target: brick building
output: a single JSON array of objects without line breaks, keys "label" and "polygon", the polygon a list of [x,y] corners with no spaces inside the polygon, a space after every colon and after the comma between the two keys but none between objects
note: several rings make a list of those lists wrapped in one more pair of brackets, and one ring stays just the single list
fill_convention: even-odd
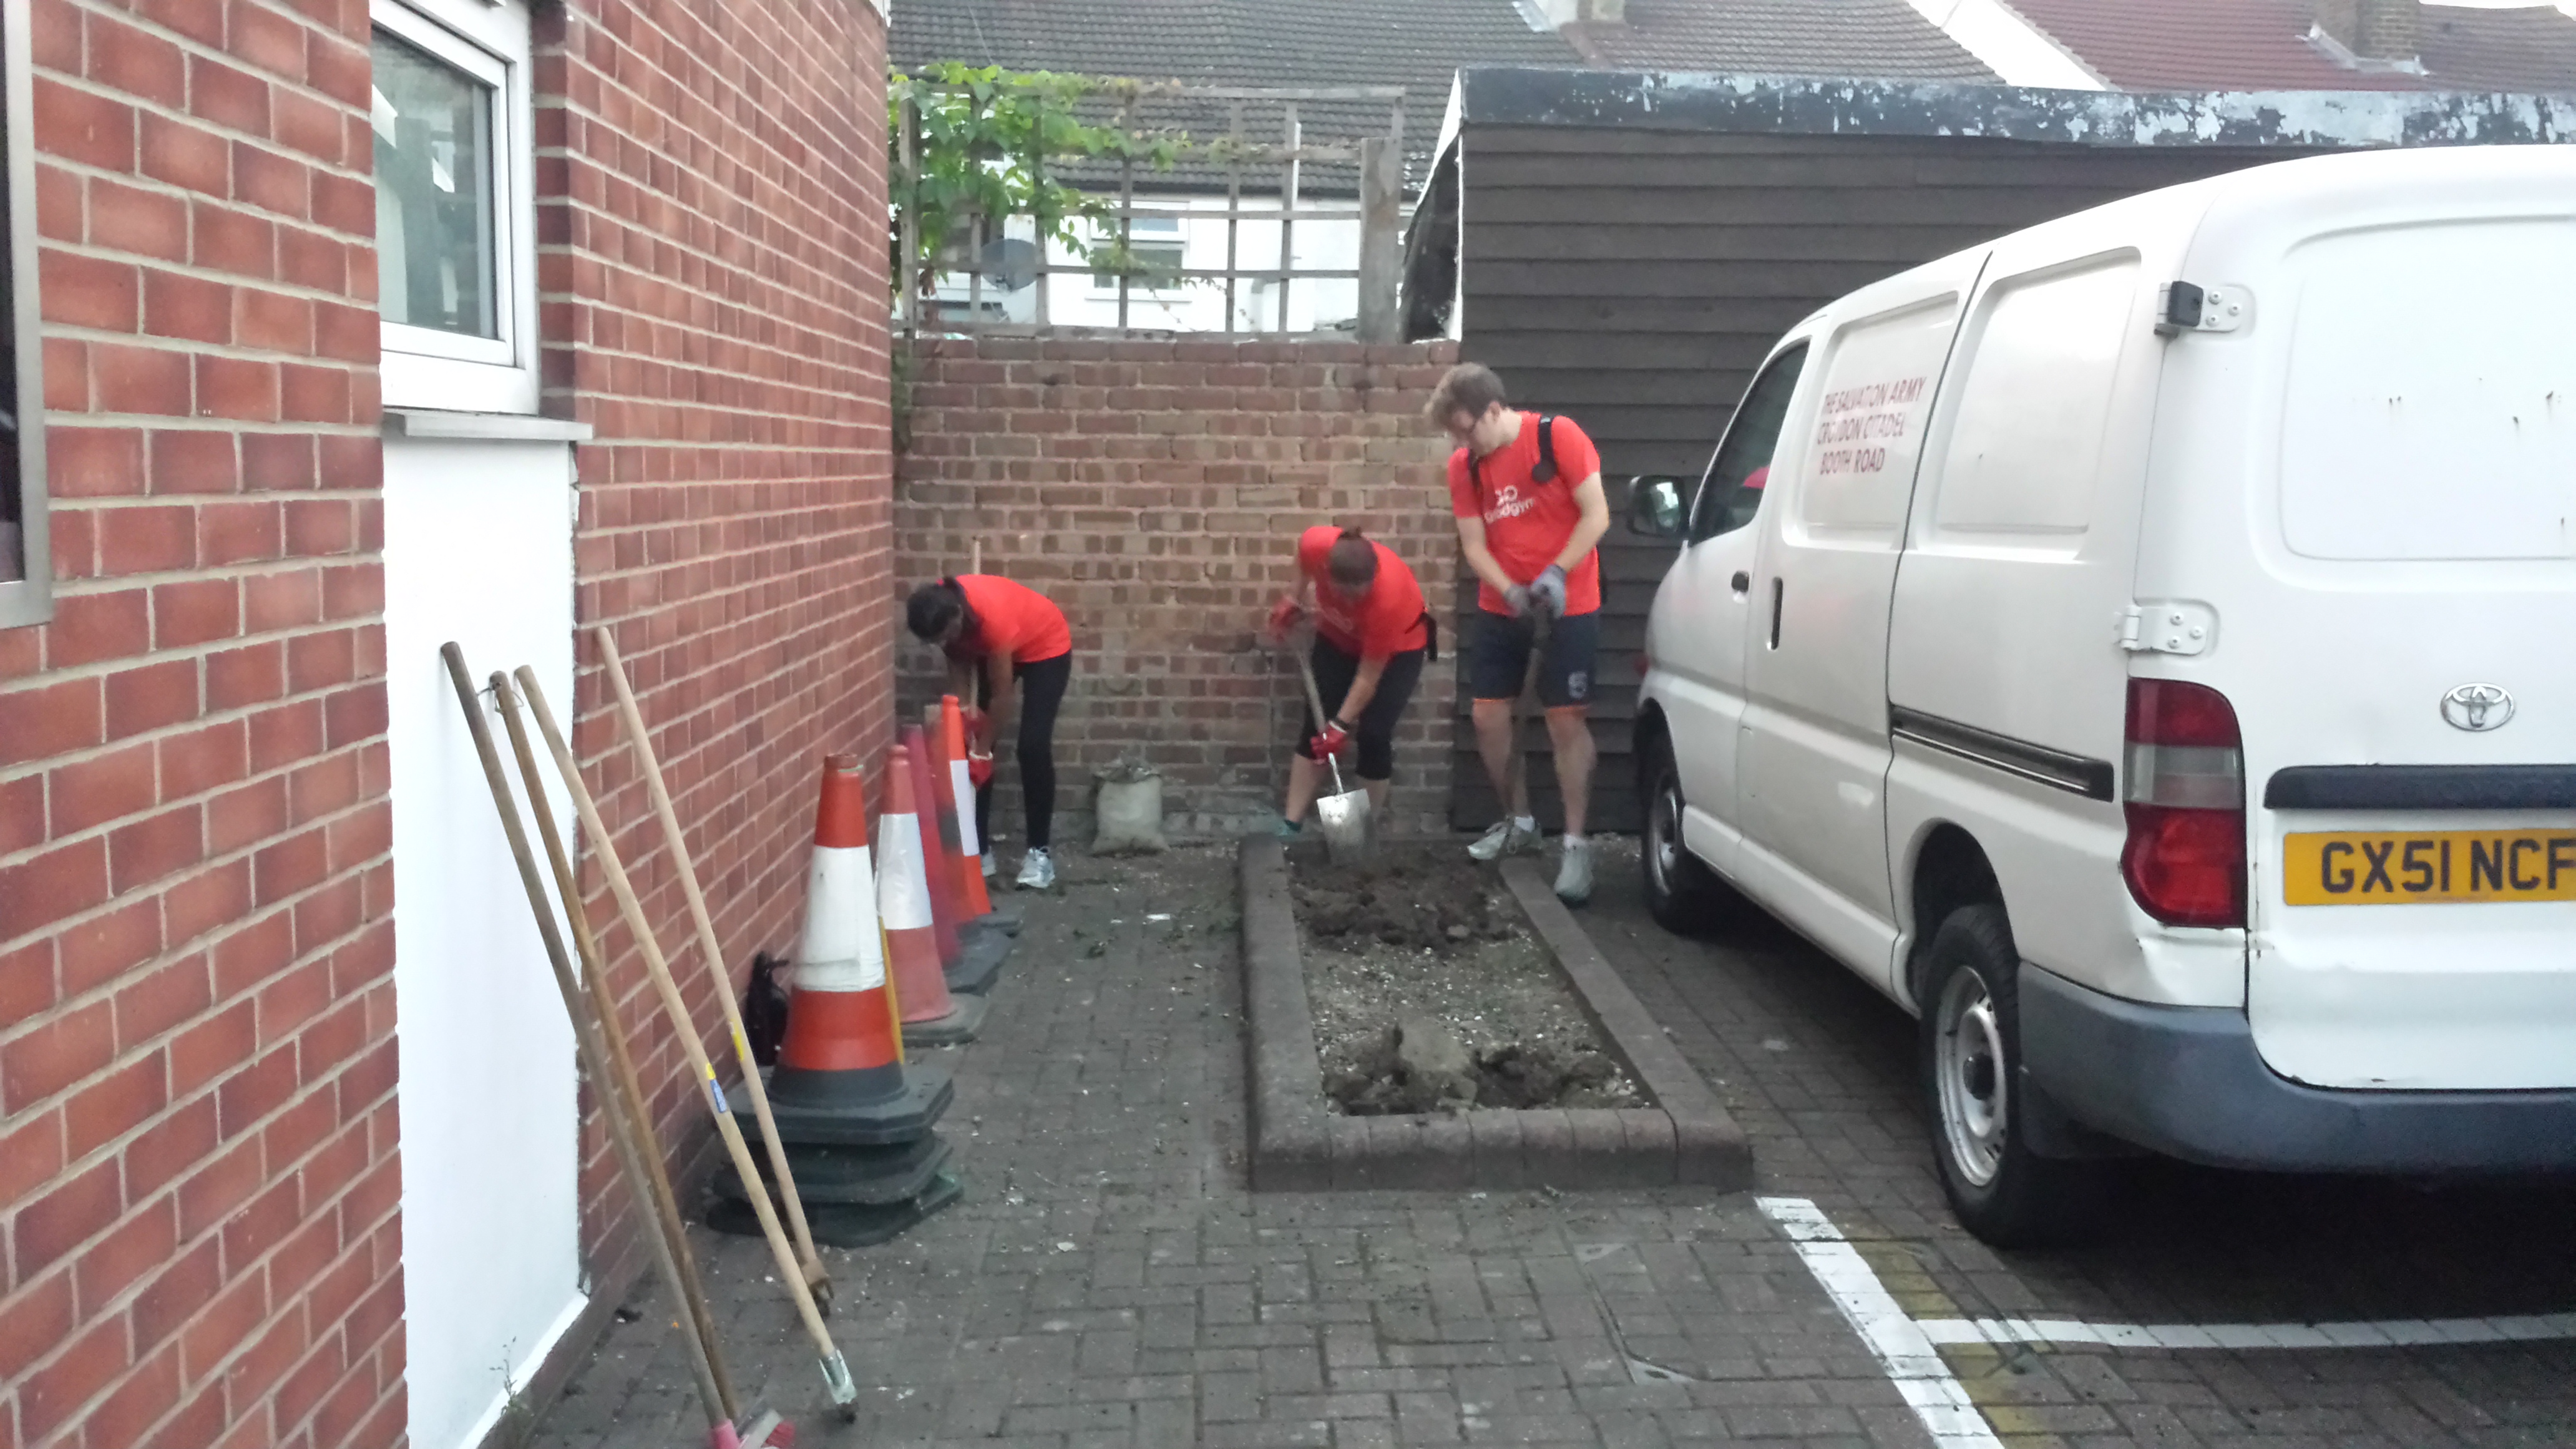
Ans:
[{"label": "brick building", "polygon": [[[481,1443],[516,1385],[583,1343],[641,1266],[625,1196],[575,1085],[569,1038],[435,650],[456,638],[478,671],[533,663],[557,700],[666,942],[684,940],[683,909],[578,630],[617,630],[736,969],[793,939],[816,756],[888,739],[891,656],[882,13],[865,0],[544,0],[5,0],[13,338],[0,501],[0,1447],[458,1445]],[[586,877],[673,1160],[696,1168],[708,1137],[594,871]],[[694,958],[681,967],[710,1026],[715,981]]]}]

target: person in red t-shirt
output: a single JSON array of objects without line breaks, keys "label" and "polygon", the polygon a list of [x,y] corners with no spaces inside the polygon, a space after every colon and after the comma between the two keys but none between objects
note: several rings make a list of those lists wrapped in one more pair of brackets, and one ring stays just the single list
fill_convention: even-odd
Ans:
[{"label": "person in red t-shirt", "polygon": [[1436,657],[1435,631],[1414,573],[1391,549],[1366,538],[1360,530],[1323,525],[1305,529],[1296,548],[1300,580],[1296,595],[1282,598],[1270,615],[1267,632],[1273,643],[1284,643],[1291,627],[1311,610],[1316,625],[1311,665],[1328,718],[1319,722],[1306,710],[1291,768],[1283,814],[1284,834],[1296,835],[1317,792],[1319,763],[1327,755],[1340,755],[1355,739],[1358,749],[1357,774],[1377,811],[1383,812],[1391,779],[1394,729],[1417,685],[1426,657]]},{"label": "person in red t-shirt", "polygon": [[[1056,783],[1051,734],[1070,679],[1073,643],[1063,612],[1039,592],[1000,576],[968,574],[945,578],[916,588],[907,602],[907,626],[916,637],[942,647],[948,659],[947,692],[974,700],[980,708],[970,714],[970,755],[983,757],[974,767],[978,837],[990,842],[990,749],[1011,714],[1013,680],[1020,684],[1022,711],[1016,749],[1025,801],[1028,847],[1017,883],[1025,889],[1047,889],[1056,879],[1049,848]],[[993,855],[989,848],[983,854],[989,870]]]},{"label": "person in red t-shirt", "polygon": [[[1564,809],[1564,833],[1556,894],[1574,905],[1589,900],[1593,876],[1590,845],[1584,834],[1589,785],[1596,757],[1587,722],[1599,645],[1600,565],[1596,547],[1610,518],[1594,444],[1570,418],[1545,418],[1508,408],[1501,379],[1480,364],[1460,364],[1447,373],[1425,411],[1458,445],[1448,464],[1448,479],[1463,556],[1480,580],[1478,615],[1468,633],[1468,672],[1479,751],[1499,798],[1509,788],[1514,716],[1539,617],[1553,620],[1538,677]],[[1480,861],[1536,847],[1538,831],[1523,785],[1521,796],[1507,802],[1506,816],[1468,849]]]}]

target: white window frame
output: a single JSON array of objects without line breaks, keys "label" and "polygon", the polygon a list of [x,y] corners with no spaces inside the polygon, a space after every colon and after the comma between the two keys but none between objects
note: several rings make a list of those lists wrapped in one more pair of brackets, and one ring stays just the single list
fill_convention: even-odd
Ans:
[{"label": "white window frame", "polygon": [[530,22],[526,8],[515,0],[371,0],[373,25],[495,88],[491,126],[494,295],[498,340],[463,337],[437,329],[381,321],[381,390],[386,408],[534,414],[540,403],[539,348],[536,322]]},{"label": "white window frame", "polygon": [[46,623],[53,617],[48,529],[45,447],[47,417],[44,405],[31,67],[30,0],[5,0],[0,5],[0,48],[5,48],[5,84],[0,84],[6,110],[8,213],[6,264],[10,267],[12,324],[6,343],[15,350],[16,397],[0,399],[0,406],[11,408],[18,423],[18,497],[22,522],[20,549],[26,577],[0,583],[0,629]]}]

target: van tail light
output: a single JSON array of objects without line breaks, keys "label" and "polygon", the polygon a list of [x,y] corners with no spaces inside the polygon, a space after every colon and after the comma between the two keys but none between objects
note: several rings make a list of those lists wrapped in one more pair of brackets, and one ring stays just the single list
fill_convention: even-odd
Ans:
[{"label": "van tail light", "polygon": [[2246,824],[2240,730],[2227,698],[2207,686],[2168,680],[2132,679],[2128,685],[2124,805],[2128,831],[2122,857],[2122,872],[2136,902],[2159,921],[2178,926],[2241,927],[2246,923]]}]

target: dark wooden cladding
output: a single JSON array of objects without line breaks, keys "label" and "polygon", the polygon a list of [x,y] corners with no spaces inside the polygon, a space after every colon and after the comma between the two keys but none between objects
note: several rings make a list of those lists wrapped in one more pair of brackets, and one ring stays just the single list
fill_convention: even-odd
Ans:
[{"label": "dark wooden cladding", "polygon": [[[1500,371],[1519,406],[1573,416],[1599,444],[1616,514],[1628,475],[1670,473],[1697,480],[1737,399],[1778,337],[1808,314],[1857,287],[2010,231],[2142,191],[2311,153],[2295,146],[2104,146],[1960,136],[1747,134],[1610,127],[1477,125],[1471,117],[1459,136],[1461,355]],[[1593,828],[1633,832],[1641,822],[1630,743],[1644,614],[1675,546],[1634,536],[1617,520],[1603,548],[1609,581],[1592,729],[1602,754],[1593,789]],[[1461,688],[1452,820],[1481,830],[1500,810],[1478,764]],[[1549,829],[1561,828],[1550,764],[1542,752],[1530,761],[1535,801]]]}]

